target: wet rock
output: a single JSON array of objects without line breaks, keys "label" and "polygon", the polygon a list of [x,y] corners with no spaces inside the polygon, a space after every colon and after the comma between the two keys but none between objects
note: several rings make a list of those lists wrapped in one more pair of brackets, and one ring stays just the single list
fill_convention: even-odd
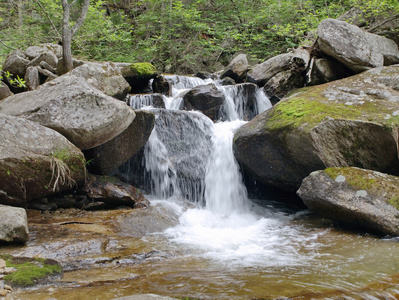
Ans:
[{"label": "wet rock", "polygon": [[312,173],[304,179],[300,188],[297,193],[308,207],[323,217],[328,218],[353,229],[360,228],[368,232],[386,235],[399,235],[399,177],[392,176],[374,171],[348,167],[349,168],[332,168],[322,171],[316,171]]},{"label": "wet rock", "polygon": [[21,208],[2,205],[0,205],[0,242],[5,243],[23,243],[27,242],[29,238],[29,234],[27,218],[26,214],[25,209]]},{"label": "wet rock", "polygon": [[187,93],[183,97],[184,104],[183,110],[199,110],[211,119],[216,121],[219,117],[219,111],[225,100],[223,94],[218,90],[214,84],[210,84],[206,85],[201,85],[196,87],[192,89]]},{"label": "wet rock", "polygon": [[101,174],[105,175],[116,169],[121,165],[127,161],[142,149],[147,141],[153,129],[154,125],[155,117],[154,113],[146,111],[137,110],[135,111],[136,117],[126,130],[111,140],[94,148],[84,151],[87,161],[91,162],[88,167],[88,169],[96,174]]},{"label": "wet rock", "polygon": [[17,206],[24,206],[32,199],[39,198],[60,191],[70,189],[76,184],[80,184],[84,181],[85,169],[83,153],[63,136],[54,130],[44,127],[38,124],[21,118],[0,114],[0,138],[2,142],[0,146],[0,203]]},{"label": "wet rock", "polygon": [[89,175],[88,179],[85,186],[85,192],[91,199],[105,203],[107,206],[116,207],[121,205],[131,207],[138,208],[149,207],[149,200],[145,199],[142,193],[137,189],[129,184],[125,183],[114,177],[110,176],[103,176]]},{"label": "wet rock", "polygon": [[76,76],[69,76],[56,79],[43,85],[37,90],[15,95],[7,98],[0,103],[0,109],[2,113],[22,117],[58,131],[81,149],[87,149],[95,147],[108,141],[123,132],[131,123],[135,116],[134,111],[124,103],[106,95],[94,88],[81,78]]},{"label": "wet rock", "polygon": [[165,77],[161,75],[157,75],[153,81],[152,84],[152,89],[154,93],[158,93],[164,95],[168,97],[171,97],[172,95],[172,87],[170,83]]},{"label": "wet rock", "polygon": [[158,74],[155,67],[150,63],[142,62],[144,63],[115,63],[120,70],[123,76],[130,85],[133,93],[139,93],[148,92],[148,87],[150,80],[156,78]]}]

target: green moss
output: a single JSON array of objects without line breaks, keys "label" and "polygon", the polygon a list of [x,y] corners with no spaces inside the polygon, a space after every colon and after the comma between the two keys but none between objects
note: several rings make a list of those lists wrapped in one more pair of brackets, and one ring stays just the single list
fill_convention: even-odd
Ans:
[{"label": "green moss", "polygon": [[14,273],[6,275],[4,278],[5,281],[15,286],[21,286],[23,287],[30,286],[47,277],[53,275],[62,274],[62,269],[61,265],[57,262],[53,260],[44,259],[40,258],[32,259],[34,258],[23,258],[13,257],[9,255],[0,254],[1,259],[5,260],[7,267],[13,267],[17,269]]},{"label": "green moss", "polygon": [[142,62],[144,63],[134,63],[130,64],[130,70],[132,73],[132,75],[141,77],[148,76],[152,76],[155,72],[156,74],[156,69],[152,64],[147,62]]},{"label": "green moss", "polygon": [[343,167],[341,168],[328,168],[324,170],[324,173],[334,180],[340,175],[344,176],[348,185],[355,190],[366,190],[370,194],[376,195],[383,198],[389,203],[393,205],[399,210],[399,177],[389,175],[375,172],[358,168],[350,167]]},{"label": "green moss", "polygon": [[281,101],[270,110],[268,120],[265,125],[270,130],[278,130],[282,128],[297,128],[301,127],[307,132],[309,132],[324,119],[328,117],[335,119],[362,120],[364,121],[375,122],[384,126],[389,130],[394,127],[399,126],[399,116],[392,116],[392,111],[398,106],[388,101],[371,99],[351,105],[347,105],[341,101],[335,100],[330,100],[324,96],[324,92],[329,88],[328,84],[304,88],[291,94],[285,100]]}]

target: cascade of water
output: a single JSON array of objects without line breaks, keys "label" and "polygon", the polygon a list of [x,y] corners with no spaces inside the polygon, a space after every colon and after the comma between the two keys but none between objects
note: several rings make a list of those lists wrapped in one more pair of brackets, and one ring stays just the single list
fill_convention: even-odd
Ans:
[{"label": "cascade of water", "polygon": [[247,192],[242,180],[240,172],[232,150],[233,131],[245,123],[245,122],[237,120],[233,122],[224,122],[215,124],[212,138],[213,146],[213,151],[209,161],[205,181],[206,187],[205,192],[206,208],[213,212],[224,214],[229,214],[235,212],[243,212],[247,210]]},{"label": "cascade of water", "polygon": [[166,75],[165,77],[172,85],[172,97],[174,97],[182,91],[180,90],[185,90],[190,89],[199,85],[209,84],[213,80],[204,80],[198,77],[185,76],[175,75]]},{"label": "cascade of water", "polygon": [[137,94],[135,95],[131,95],[129,98],[128,102],[129,106],[133,108],[134,109],[140,109],[144,107],[148,107],[153,105],[153,95],[151,94]]}]

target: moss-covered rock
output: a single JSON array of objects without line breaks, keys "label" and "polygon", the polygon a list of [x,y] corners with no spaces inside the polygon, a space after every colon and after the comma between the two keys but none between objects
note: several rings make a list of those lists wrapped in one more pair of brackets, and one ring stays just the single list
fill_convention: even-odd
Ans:
[{"label": "moss-covered rock", "polygon": [[121,71],[123,76],[127,81],[130,85],[133,93],[137,93],[144,92],[148,85],[149,81],[157,76],[157,71],[155,67],[151,63],[145,62],[141,62],[139,63],[117,63],[117,65]]},{"label": "moss-covered rock", "polygon": [[327,167],[353,166],[395,174],[399,174],[399,162],[397,152],[399,120],[399,90],[397,84],[399,73],[399,65],[374,69],[355,76],[317,86],[303,88],[292,93],[271,109],[258,116],[237,131],[234,140],[234,150],[237,160],[258,180],[264,183],[294,190],[298,188],[303,178],[313,171]]},{"label": "moss-covered rock", "polygon": [[399,235],[399,177],[386,174],[374,171],[351,167],[344,167],[342,168],[328,168],[323,171],[317,171],[312,173],[304,179],[300,188],[298,194],[309,208],[322,216],[353,228],[362,228],[369,232],[381,234]]},{"label": "moss-covered rock", "polygon": [[50,259],[36,258],[18,257],[14,257],[10,255],[0,254],[0,258],[5,261],[7,267],[12,267],[16,269],[16,271],[3,277],[6,282],[14,286],[24,287],[31,286],[38,283],[45,281],[47,277],[54,276],[62,276],[62,267],[57,261]]}]

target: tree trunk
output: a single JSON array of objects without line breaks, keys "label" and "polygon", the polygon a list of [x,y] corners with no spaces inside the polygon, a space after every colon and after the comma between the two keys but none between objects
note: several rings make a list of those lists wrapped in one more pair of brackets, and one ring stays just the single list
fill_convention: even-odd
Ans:
[{"label": "tree trunk", "polygon": [[75,4],[76,0],[71,3],[68,2],[68,0],[62,0],[63,14],[63,30],[62,35],[63,57],[63,67],[62,74],[66,73],[73,69],[72,53],[71,46],[73,36],[81,26],[83,23],[87,14],[90,3],[90,0],[84,0],[84,3],[82,5],[81,13],[79,17],[76,22],[71,29],[69,25],[70,13],[71,6]]}]

